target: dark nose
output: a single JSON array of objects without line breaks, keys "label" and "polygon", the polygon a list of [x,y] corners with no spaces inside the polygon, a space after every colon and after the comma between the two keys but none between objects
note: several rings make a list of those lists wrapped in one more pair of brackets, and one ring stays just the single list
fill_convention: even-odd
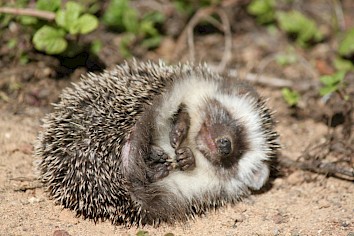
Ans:
[{"label": "dark nose", "polygon": [[222,155],[229,155],[231,152],[232,151],[231,142],[228,138],[222,137],[224,138],[217,139],[216,141],[216,145],[218,149],[218,152]]}]

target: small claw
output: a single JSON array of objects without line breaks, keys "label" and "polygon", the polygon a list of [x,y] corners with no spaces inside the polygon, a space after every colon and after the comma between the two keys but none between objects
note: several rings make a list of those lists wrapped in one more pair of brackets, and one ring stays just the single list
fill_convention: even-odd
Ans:
[{"label": "small claw", "polygon": [[177,149],[176,152],[176,160],[179,168],[184,171],[187,170],[193,170],[195,167],[195,159],[193,154],[189,147],[182,147],[184,148]]}]

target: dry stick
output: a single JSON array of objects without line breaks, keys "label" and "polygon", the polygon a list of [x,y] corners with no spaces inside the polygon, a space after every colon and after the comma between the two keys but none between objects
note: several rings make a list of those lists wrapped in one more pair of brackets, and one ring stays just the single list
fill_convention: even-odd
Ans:
[{"label": "dry stick", "polygon": [[332,4],[334,5],[334,10],[336,18],[336,20],[340,30],[343,31],[345,30],[346,26],[344,17],[343,8],[340,1],[336,0],[332,0]]},{"label": "dry stick", "polygon": [[224,44],[225,46],[224,51],[221,62],[220,62],[218,66],[215,67],[215,70],[220,73],[224,71],[229,61],[231,60],[232,56],[232,39],[231,28],[230,23],[226,14],[224,10],[222,9],[217,9],[216,12],[219,16],[222,22],[222,23],[211,17],[210,15],[205,17],[206,20],[221,31],[224,32],[225,43]]},{"label": "dry stick", "polygon": [[221,61],[219,64],[217,69],[219,72],[224,71],[229,61],[231,60],[232,56],[232,38],[230,22],[229,21],[227,15],[223,9],[218,9],[217,12],[221,19],[222,23],[225,41],[225,47],[223,56]]},{"label": "dry stick", "polygon": [[190,55],[190,60],[193,61],[195,60],[195,54],[194,39],[194,35],[193,31],[195,27],[201,19],[215,12],[215,7],[213,6],[214,7],[210,7],[199,10],[198,11],[192,18],[188,24],[187,27],[187,36],[188,44]]},{"label": "dry stick", "polygon": [[293,167],[295,168],[313,172],[322,174],[331,175],[338,175],[338,174],[352,178],[354,177],[354,169],[341,168],[332,163],[321,163],[323,162],[317,160],[311,161],[299,162],[301,161],[294,161],[287,157],[283,155],[278,159],[278,160],[280,164],[286,167]]},{"label": "dry stick", "polygon": [[[319,76],[315,69],[314,69],[306,59],[299,55],[297,55],[298,58],[301,65],[310,73],[313,78],[313,80],[309,81],[305,81],[300,84],[297,84],[297,90],[304,91],[309,89],[312,87],[318,87],[319,83],[317,79]],[[261,76],[266,67],[273,61],[276,59],[276,54],[271,54],[262,60],[257,68],[257,76]],[[291,87],[296,84],[294,84],[289,81],[288,86],[279,86],[282,87]],[[256,78],[255,80],[258,82],[262,80],[261,84],[265,80],[260,78],[261,79]]]},{"label": "dry stick", "polygon": [[22,15],[31,16],[44,19],[50,21],[54,20],[55,18],[55,13],[49,11],[45,11],[33,9],[17,8],[4,7],[0,7],[0,13],[5,13],[17,15]]},{"label": "dry stick", "polygon": [[[214,6],[206,8],[200,10],[194,15],[185,28],[177,42],[176,52],[181,51],[182,43],[185,37],[187,37],[187,41],[189,50],[189,57],[191,61],[195,61],[195,56],[194,35],[193,30],[200,20],[204,18],[209,22],[224,32],[225,36],[225,47],[222,59],[216,69],[219,72],[223,71],[230,60],[231,59],[232,43],[231,27],[229,21],[225,12],[221,9],[219,9]],[[221,24],[208,16],[215,12],[218,14],[223,24]]]},{"label": "dry stick", "polygon": [[[191,49],[189,44],[194,45],[192,41],[191,43],[189,40],[190,37],[189,36],[191,33],[193,36],[193,30],[195,26],[196,26],[200,19],[201,18],[200,15],[208,15],[214,12],[215,8],[214,5],[213,7],[209,7],[198,10],[191,19],[188,23],[186,27],[185,27],[177,41],[176,47],[174,53],[174,54],[177,57],[184,48],[186,39],[188,39],[188,44],[190,49],[193,50],[194,50],[194,47]],[[194,55],[194,51],[193,52],[189,53]],[[192,29],[192,32],[189,31]]]},{"label": "dry stick", "polygon": [[[287,87],[291,87],[295,84],[292,81],[280,78],[275,77],[265,76],[264,75],[260,76],[257,74],[252,73],[248,73],[243,77],[241,77],[245,80],[251,82],[255,84],[259,84],[267,86],[279,88]],[[229,69],[228,75],[231,77],[239,78],[239,74],[236,69],[231,69],[230,71]]]}]

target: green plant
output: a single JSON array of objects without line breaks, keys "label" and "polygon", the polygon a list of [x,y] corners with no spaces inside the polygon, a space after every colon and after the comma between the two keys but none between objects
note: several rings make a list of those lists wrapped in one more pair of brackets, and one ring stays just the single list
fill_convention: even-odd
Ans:
[{"label": "green plant", "polygon": [[140,230],[136,233],[136,236],[149,236],[149,235],[148,231]]},{"label": "green plant", "polygon": [[[6,14],[0,16],[6,20],[14,18],[11,13],[18,16],[14,17],[23,25],[31,27],[26,27],[27,32],[33,33],[32,42],[35,48],[48,54],[59,54],[65,52],[70,43],[77,43],[76,52],[79,52],[80,45],[78,47],[79,36],[90,32],[98,27],[98,19],[93,15],[85,12],[85,7],[81,4],[71,1],[67,1],[63,8],[61,8],[61,0],[40,0],[36,1],[35,9],[23,9],[23,8],[27,2],[22,0],[20,4],[13,5],[16,8],[8,8]],[[10,16],[13,18],[4,18],[4,16]],[[22,62],[26,62],[25,56],[23,58]],[[48,21],[43,21],[44,18]]]},{"label": "green plant", "polygon": [[60,8],[61,2],[61,0],[39,0],[37,1],[36,2],[36,9],[47,11],[55,12],[56,11]]},{"label": "green plant", "polygon": [[320,92],[319,90],[321,96],[324,96],[331,93],[335,92],[339,92],[339,91],[342,87],[344,83],[343,83],[346,73],[345,71],[340,71],[332,75],[326,75],[321,77],[320,80],[323,85],[324,86],[320,88]]},{"label": "green plant", "polygon": [[333,63],[335,68],[336,68],[337,71],[343,71],[347,72],[353,70],[354,70],[354,66],[352,62],[348,60],[346,60],[340,57],[336,57],[338,58],[335,58]]},{"label": "green plant", "polygon": [[295,52],[291,50],[287,51],[289,52],[281,52],[276,55],[275,59],[277,63],[278,64],[282,66],[290,65],[296,63],[298,60],[298,58]]},{"label": "green plant", "polygon": [[90,51],[92,54],[97,55],[101,50],[103,46],[103,43],[99,40],[93,40],[90,46]]},{"label": "green plant", "polygon": [[[16,19],[16,18],[20,20],[22,16],[16,16],[9,14],[1,14],[0,12],[0,28],[6,28],[12,20]],[[10,1],[7,3],[6,4],[7,7],[21,8],[27,6],[29,0],[19,0],[15,1]],[[0,2],[0,6],[5,5],[1,0]]]},{"label": "green plant", "polygon": [[354,27],[346,32],[345,33],[343,38],[340,42],[339,44],[338,51],[339,55],[344,56],[342,57],[353,55],[354,53]]},{"label": "green plant", "polygon": [[248,13],[256,17],[257,22],[261,24],[264,24],[269,23],[274,21],[275,17],[275,0],[252,0],[250,4],[248,5],[247,9]]},{"label": "green plant", "polygon": [[323,39],[323,36],[315,22],[304,15],[298,11],[293,10],[288,12],[280,11],[276,13],[276,17],[280,28],[289,34],[292,34],[296,36],[296,41],[299,45],[303,47],[307,46],[310,41],[318,42]]},{"label": "green plant", "polygon": [[295,106],[297,105],[300,98],[300,97],[299,93],[291,89],[287,88],[283,88],[281,92],[284,99],[289,106]]},{"label": "green plant", "polygon": [[[84,7],[77,3],[72,1],[68,1],[65,5],[65,9],[59,9],[55,6],[56,7],[51,6],[51,10],[57,9],[55,16],[55,21],[56,25],[53,26],[49,25],[45,25],[35,32],[32,40],[35,47],[38,50],[46,52],[48,54],[59,54],[65,51],[68,46],[67,35],[77,36],[82,34],[86,34],[92,31],[98,27],[98,20],[95,16],[88,13],[84,13]],[[37,4],[37,6],[47,9],[50,7],[45,4]],[[57,0],[52,0],[53,4],[57,2]]]},{"label": "green plant", "polygon": [[142,46],[148,49],[153,48],[159,45],[161,40],[161,36],[159,32],[156,28],[156,25],[163,22],[164,16],[162,13],[154,11],[153,12],[149,12],[140,17],[136,9],[135,9],[129,5],[129,0],[112,0],[103,16],[103,22],[111,28],[119,31],[124,32],[119,48],[120,53],[125,57],[130,56],[130,52],[129,48],[132,42],[140,42]]}]

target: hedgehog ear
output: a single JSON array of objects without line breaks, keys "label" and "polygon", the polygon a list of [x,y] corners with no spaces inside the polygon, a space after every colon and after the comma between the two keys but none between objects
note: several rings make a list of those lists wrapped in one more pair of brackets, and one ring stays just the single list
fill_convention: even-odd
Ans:
[{"label": "hedgehog ear", "polygon": [[251,175],[246,179],[245,184],[250,188],[254,190],[258,190],[265,184],[268,179],[270,171],[268,165],[264,164],[266,163],[261,163],[258,167],[257,165],[257,169],[253,170]]}]

